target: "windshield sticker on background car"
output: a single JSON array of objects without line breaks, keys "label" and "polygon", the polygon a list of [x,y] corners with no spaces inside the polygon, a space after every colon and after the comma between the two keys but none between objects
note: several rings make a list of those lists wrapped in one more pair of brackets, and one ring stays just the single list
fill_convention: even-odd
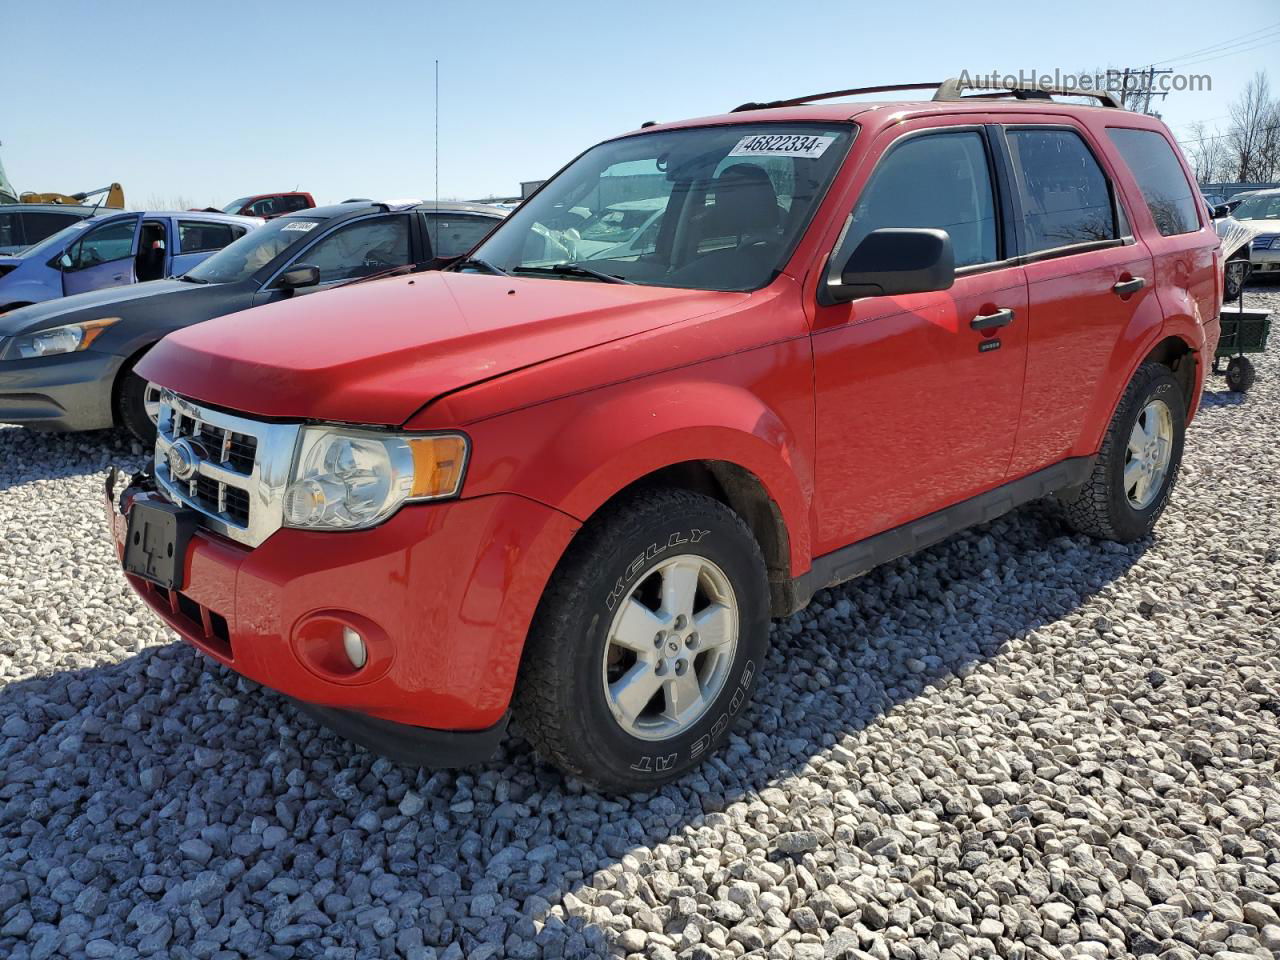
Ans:
[{"label": "windshield sticker on background car", "polygon": [[282,232],[307,232],[313,229],[317,224],[316,222],[300,221],[287,223],[282,229]]},{"label": "windshield sticker on background car", "polygon": [[809,158],[819,158],[836,138],[831,136],[796,134],[757,134],[743,137],[728,154],[729,157],[750,156],[781,157],[787,156]]}]

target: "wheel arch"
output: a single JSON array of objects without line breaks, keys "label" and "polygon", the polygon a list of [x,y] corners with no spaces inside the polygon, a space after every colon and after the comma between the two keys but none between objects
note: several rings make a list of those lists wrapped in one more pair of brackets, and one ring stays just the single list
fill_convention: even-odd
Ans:
[{"label": "wheel arch", "polygon": [[794,578],[810,567],[809,513],[812,453],[810,437],[797,437],[782,417],[751,390],[720,382],[683,380],[679,383],[628,384],[508,414],[468,427],[474,453],[465,490],[467,496],[512,492],[546,504],[585,524],[608,504],[647,486],[668,486],[702,492],[729,506],[749,524],[766,557],[771,580]]},{"label": "wheel arch", "polygon": [[111,395],[112,417],[117,426],[121,426],[119,415],[120,394],[127,377],[142,358],[159,340],[153,340],[133,348],[132,352],[127,355],[118,369],[111,388]]}]

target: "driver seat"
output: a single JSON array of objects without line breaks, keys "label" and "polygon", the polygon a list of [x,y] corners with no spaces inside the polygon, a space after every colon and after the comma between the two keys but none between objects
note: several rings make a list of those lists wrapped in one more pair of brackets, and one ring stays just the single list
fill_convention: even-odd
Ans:
[{"label": "driver seat", "polygon": [[743,246],[750,242],[776,240],[780,219],[776,192],[766,171],[755,164],[738,163],[725,168],[713,182],[710,193],[715,199],[703,215],[698,244],[699,251],[720,248],[724,244],[711,242],[732,238],[732,245]]}]

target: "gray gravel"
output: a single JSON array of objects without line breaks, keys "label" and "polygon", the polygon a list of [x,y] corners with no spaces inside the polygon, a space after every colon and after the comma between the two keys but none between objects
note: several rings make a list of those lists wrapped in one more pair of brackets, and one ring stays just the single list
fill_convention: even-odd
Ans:
[{"label": "gray gravel", "polygon": [[1031,507],[820,597],[803,613],[777,625],[754,711],[729,746],[700,771],[654,797],[600,798],[535,762],[517,737],[494,763],[470,771],[430,774],[398,768],[320,731],[282,698],[206,661],[159,626],[123,586],[102,527],[101,475],[108,462],[137,463],[137,455],[114,435],[56,437],[0,428],[0,956],[11,957],[325,957],[484,958],[560,956],[855,958],[1212,956],[1224,959],[1280,953],[1280,628],[1280,361],[1264,357],[1250,397],[1211,396],[1191,432],[1181,485],[1153,541],[1127,548],[1065,535],[1044,508]]}]

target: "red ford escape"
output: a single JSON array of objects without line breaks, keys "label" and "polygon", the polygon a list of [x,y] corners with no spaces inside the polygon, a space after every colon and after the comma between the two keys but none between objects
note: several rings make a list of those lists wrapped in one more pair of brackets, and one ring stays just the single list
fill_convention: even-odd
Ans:
[{"label": "red ford escape", "polygon": [[1146,536],[1167,504],[1218,335],[1220,275],[1218,241],[1171,135],[1158,120],[1120,110],[1105,93],[1096,108],[1060,103],[1043,91],[965,97],[951,81],[926,101],[812,103],[865,90],[741,107],[726,115],[644,128],[583,152],[449,272],[397,277],[252,310],[174,333],[148,354],[139,372],[164,387],[154,468],[108,496],[123,567],[131,585],[171,627],[216,661],[302,702],[343,734],[400,761],[456,766],[488,757],[514,713],[544,758],[608,790],[648,789],[674,778],[714,750],[746,708],[764,660],[770,620],[803,608],[814,592],[1049,494],[1077,531],[1124,542]]}]

